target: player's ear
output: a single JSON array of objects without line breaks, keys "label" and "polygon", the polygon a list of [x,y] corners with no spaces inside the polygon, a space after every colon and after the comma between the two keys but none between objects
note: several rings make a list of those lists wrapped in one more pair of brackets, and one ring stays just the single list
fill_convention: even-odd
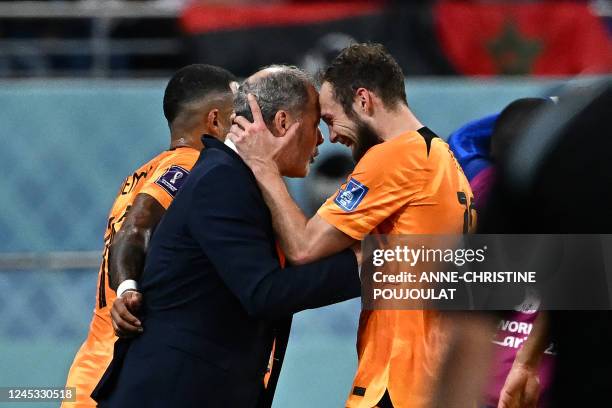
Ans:
[{"label": "player's ear", "polygon": [[373,106],[372,105],[372,95],[368,89],[364,88],[359,88],[355,91],[355,95],[353,107],[356,112],[361,113],[365,115],[370,115],[372,111]]},{"label": "player's ear", "polygon": [[274,119],[274,123],[275,135],[280,136],[284,136],[289,128],[289,121],[288,112],[281,110],[276,112]]},{"label": "player's ear", "polygon": [[211,130],[220,128],[219,117],[219,109],[215,108],[211,110],[210,110],[206,118],[206,127]]}]

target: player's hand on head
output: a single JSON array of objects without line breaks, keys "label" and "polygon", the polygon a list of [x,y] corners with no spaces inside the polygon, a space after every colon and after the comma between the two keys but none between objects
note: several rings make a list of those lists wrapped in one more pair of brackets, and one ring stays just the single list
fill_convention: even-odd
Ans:
[{"label": "player's hand on head", "polygon": [[253,117],[253,123],[243,116],[235,116],[233,119],[233,124],[227,137],[235,144],[239,154],[246,163],[253,169],[260,168],[264,168],[278,171],[276,164],[276,159],[282,155],[284,150],[290,142],[297,134],[300,123],[297,121],[290,125],[283,137],[275,137],[268,128],[265,122],[256,97],[250,93],[247,97]]},{"label": "player's hand on head", "polygon": [[122,296],[115,299],[111,309],[111,315],[112,323],[115,333],[119,337],[132,337],[143,332],[142,325],[140,321],[135,315],[141,307],[142,301],[142,294],[136,291],[128,290],[122,294]]}]

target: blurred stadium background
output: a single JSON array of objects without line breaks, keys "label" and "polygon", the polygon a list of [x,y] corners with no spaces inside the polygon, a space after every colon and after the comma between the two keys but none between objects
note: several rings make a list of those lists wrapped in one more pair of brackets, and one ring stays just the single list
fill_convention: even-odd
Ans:
[{"label": "blurred stadium background", "polygon": [[[2,127],[0,204],[0,386],[62,386],[76,350],[86,335],[93,305],[105,218],[121,181],[132,170],[168,146],[168,134],[161,107],[164,85],[173,71],[188,63],[202,62],[220,65],[243,77],[268,63],[292,63],[314,72],[352,40],[383,42],[404,68],[408,101],[418,117],[444,138],[467,121],[496,112],[518,97],[553,95],[570,80],[612,73],[612,2],[604,1],[201,1],[168,0],[148,1],[85,0],[81,1],[0,1],[0,123]],[[274,407],[341,407],[349,389],[356,361],[355,340],[359,301],[297,314]],[[352,166],[343,148],[325,143],[308,180],[288,180],[294,195],[308,212],[315,210],[322,199],[333,191]]]}]

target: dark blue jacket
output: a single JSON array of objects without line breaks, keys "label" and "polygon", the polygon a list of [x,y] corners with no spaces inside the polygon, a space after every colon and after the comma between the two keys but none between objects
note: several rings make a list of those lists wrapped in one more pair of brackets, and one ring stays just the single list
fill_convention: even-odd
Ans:
[{"label": "dark blue jacket", "polygon": [[[346,300],[361,295],[355,256],[350,249],[312,264],[280,268],[270,214],[252,173],[235,152],[215,138],[204,136],[205,148],[187,180],[158,226],[152,238],[141,283],[144,300],[143,320],[144,333],[133,340],[117,342],[113,361],[93,394],[100,407],[179,407],[183,408],[196,407],[270,407],[287,343],[293,313]],[[272,374],[267,389],[262,386],[274,340],[275,352]]]}]

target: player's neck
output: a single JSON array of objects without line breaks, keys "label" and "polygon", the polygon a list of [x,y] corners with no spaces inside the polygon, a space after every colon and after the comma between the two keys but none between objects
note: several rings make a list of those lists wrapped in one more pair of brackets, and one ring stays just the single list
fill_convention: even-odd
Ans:
[{"label": "player's neck", "polygon": [[170,149],[174,149],[184,147],[190,147],[199,150],[201,150],[203,147],[201,140],[201,136],[204,134],[186,133],[172,132],[171,136]]},{"label": "player's neck", "polygon": [[423,127],[422,123],[415,116],[408,107],[404,105],[400,105],[394,110],[384,110],[378,114],[381,116],[375,121],[381,125],[375,129],[377,133],[383,140],[387,141],[407,132],[415,131]]}]

